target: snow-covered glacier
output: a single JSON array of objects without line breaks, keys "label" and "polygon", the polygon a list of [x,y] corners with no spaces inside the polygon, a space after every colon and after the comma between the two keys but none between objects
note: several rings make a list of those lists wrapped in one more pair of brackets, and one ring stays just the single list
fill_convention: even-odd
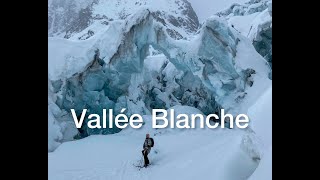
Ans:
[{"label": "snow-covered glacier", "polygon": [[[116,114],[120,108],[127,108],[127,116],[133,113],[150,114],[151,108],[168,108],[174,104],[190,105],[200,109],[206,113],[219,112],[220,107],[237,114],[234,108],[245,96],[245,89],[253,85],[254,81],[253,76],[267,77],[268,67],[259,56],[250,63],[246,64],[248,60],[241,59],[241,52],[238,52],[241,43],[248,41],[238,33],[230,28],[225,20],[216,16],[209,17],[196,36],[186,40],[176,40],[169,35],[161,23],[156,21],[148,9],[144,9],[131,16],[123,23],[116,23],[108,28],[99,36],[80,42],[73,42],[65,39],[49,38],[49,66],[49,77],[57,97],[56,104],[64,111],[63,117],[68,116],[71,122],[70,109],[74,108],[79,115],[84,108],[89,109],[90,113],[102,114],[102,108],[115,109]],[[144,69],[144,60],[148,58],[150,46],[161,52],[166,60],[162,65],[162,71],[152,81],[157,81],[155,85],[150,84]],[[82,135],[115,133],[121,131],[118,129],[91,130],[84,126]],[[178,77],[173,78],[165,72],[176,69]],[[256,53],[253,47],[246,47],[246,54],[252,54]]]},{"label": "snow-covered glacier", "polygon": [[[113,109],[116,116],[122,108],[126,108],[125,114],[129,116],[135,113],[144,115],[144,119],[150,119],[151,110],[156,108],[165,109],[173,108],[185,113],[200,112],[205,115],[220,112],[221,107],[231,114],[249,113],[252,123],[247,131],[236,129],[213,132],[209,130],[204,131],[205,141],[212,139],[211,149],[223,144],[234,150],[224,151],[228,154],[221,162],[226,169],[218,168],[214,177],[219,179],[247,179],[254,171],[261,159],[265,162],[270,153],[262,144],[267,145],[271,140],[270,134],[263,132],[263,126],[269,122],[270,118],[261,119],[258,114],[265,110],[265,114],[270,114],[269,102],[267,107],[262,102],[271,97],[271,83],[270,77],[272,57],[272,42],[270,41],[272,28],[271,10],[271,1],[257,0],[242,4],[234,4],[229,8],[208,18],[201,25],[191,6],[186,0],[174,0],[152,1],[100,0],[78,1],[50,0],[48,8],[48,108],[48,151],[56,153],[51,155],[52,162],[59,162],[53,159],[53,155],[64,159],[61,151],[69,152],[72,148],[67,148],[72,145],[86,149],[83,145],[89,142],[103,142],[99,135],[108,135],[117,146],[116,139],[130,144],[148,132],[159,136],[160,142],[170,145],[169,137],[186,135],[185,144],[196,142],[196,138],[188,143],[188,138],[201,137],[201,132],[197,130],[189,133],[177,131],[162,131],[149,128],[150,123],[146,122],[141,130],[126,129],[122,130],[115,127],[111,129],[89,129],[84,122],[82,128],[76,129],[70,110],[74,108],[78,115],[85,109],[90,113],[102,114],[102,109]],[[196,152],[187,155],[197,156],[196,153],[211,153],[199,148]],[[157,150],[163,153],[167,152],[163,146]],[[184,155],[175,160],[183,162]],[[75,161],[66,166],[72,166],[79,163]],[[250,178],[259,179],[259,173]],[[234,175],[228,175],[227,170],[233,171]],[[181,172],[187,169],[181,164]],[[191,178],[190,174],[185,174],[186,179]],[[126,142],[123,137],[132,138]],[[154,173],[162,174],[163,169]],[[220,153],[223,151],[218,149],[214,153]],[[168,168],[175,165],[167,163]],[[93,148],[100,148],[96,143]],[[238,165],[244,167],[237,170]],[[90,141],[87,136],[94,138]],[[119,164],[120,169],[125,166]],[[63,145],[62,149],[56,148]]]}]

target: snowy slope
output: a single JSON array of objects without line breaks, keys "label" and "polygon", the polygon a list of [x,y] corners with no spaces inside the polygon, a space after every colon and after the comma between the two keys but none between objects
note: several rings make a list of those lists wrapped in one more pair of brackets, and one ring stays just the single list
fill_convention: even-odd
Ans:
[{"label": "snowy slope", "polygon": [[259,165],[255,171],[250,177],[248,180],[271,180],[272,178],[272,145],[265,153],[264,157],[263,158],[260,162]]},{"label": "snowy slope", "polygon": [[272,93],[272,85],[270,85],[265,91],[257,100],[253,106],[249,108],[248,113],[249,116],[254,120],[252,124],[251,123],[252,128],[263,141],[267,149],[272,145]]},{"label": "snowy slope", "polygon": [[262,155],[259,165],[256,170],[253,174],[248,180],[268,180],[272,179],[272,86],[270,86],[265,92],[249,110],[248,115],[253,119],[253,123],[251,124],[252,128],[257,135],[263,142],[264,147],[261,151]]},{"label": "snowy slope", "polygon": [[242,35],[247,36],[248,36],[251,29],[252,24],[257,16],[261,13],[257,12],[246,16],[234,16],[229,19],[230,26],[231,25],[233,25]]},{"label": "snowy slope", "polygon": [[[80,140],[64,143],[55,151],[48,154],[49,169],[49,179],[57,180],[64,179],[89,179],[93,180],[98,179],[110,179],[115,180],[119,179],[123,180],[130,179],[134,180],[149,179],[159,180],[164,179],[209,179],[232,180],[259,179],[270,179],[269,170],[271,167],[270,161],[271,159],[270,152],[264,155],[260,163],[253,160],[252,154],[248,153],[243,147],[245,145],[243,139],[249,133],[243,130],[217,129],[213,130],[207,129],[198,129],[185,131],[177,130],[168,131],[151,129],[151,116],[144,116],[145,124],[140,130],[128,128],[117,134],[105,136],[95,135]],[[137,164],[141,163],[141,149],[145,133],[150,133],[155,141],[155,146],[149,156],[152,164],[148,169],[143,169],[139,171],[133,164]],[[192,107],[180,107],[175,108],[177,113],[200,113]],[[258,165],[257,173],[255,170]],[[252,111],[250,115],[254,115]],[[255,123],[257,127],[259,123]],[[265,106],[258,106],[260,108]]]},{"label": "snowy slope", "polygon": [[[80,140],[62,144],[56,151],[48,154],[49,168],[49,180],[76,179],[80,180],[84,179],[88,179],[133,180],[151,179],[155,180],[172,179],[186,179],[184,180],[203,179],[236,180],[245,180],[253,173],[258,163],[251,158],[241,147],[242,139],[246,132],[240,130],[218,129],[214,130],[206,129],[199,129],[192,131],[176,131],[157,133],[157,131],[148,129],[151,117],[145,116],[146,127],[138,130],[127,129],[117,134],[105,136],[96,135]],[[143,169],[139,171],[133,164],[139,164],[142,156],[141,154],[142,146],[146,132],[150,132],[155,141],[155,146],[149,156],[152,164],[148,169]],[[184,111],[192,113],[187,106]]]}]

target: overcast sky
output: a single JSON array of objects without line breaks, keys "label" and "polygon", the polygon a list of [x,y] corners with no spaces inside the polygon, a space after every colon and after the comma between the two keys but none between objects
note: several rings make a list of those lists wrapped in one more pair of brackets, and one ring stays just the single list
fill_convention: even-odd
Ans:
[{"label": "overcast sky", "polygon": [[243,3],[248,1],[250,0],[188,0],[192,5],[193,8],[197,14],[200,22],[201,22],[207,18],[208,17],[224,9],[229,7],[231,4],[236,2],[239,3]]}]

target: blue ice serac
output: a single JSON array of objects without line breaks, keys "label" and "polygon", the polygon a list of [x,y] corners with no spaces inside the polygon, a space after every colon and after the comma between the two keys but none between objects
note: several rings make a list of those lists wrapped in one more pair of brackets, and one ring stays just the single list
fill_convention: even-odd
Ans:
[{"label": "blue ice serac", "polygon": [[[65,111],[64,117],[69,117],[72,121],[69,110],[74,108],[79,116],[84,108],[88,109],[88,112],[102,115],[102,109],[114,109],[115,116],[123,108],[127,109],[125,113],[129,116],[135,113],[142,114],[149,114],[152,109],[165,109],[177,105],[186,105],[194,107],[206,114],[220,112],[221,108],[229,110],[244,97],[246,88],[252,86],[254,82],[251,77],[257,72],[250,68],[241,69],[236,64],[237,49],[241,38],[237,31],[231,28],[225,18],[231,14],[238,15],[243,15],[256,12],[269,7],[263,2],[261,5],[251,8],[236,5],[217,15],[207,19],[198,30],[195,38],[188,40],[182,38],[178,40],[172,37],[164,25],[158,22],[155,14],[148,9],[143,9],[128,18],[122,31],[121,42],[112,56],[106,56],[104,49],[108,43],[108,38],[102,39],[92,47],[95,53],[90,62],[82,71],[64,79],[55,80],[51,82],[54,93],[59,93],[55,102],[61,110]],[[272,50],[271,45],[272,27],[268,24],[264,24],[264,28],[259,29],[257,37],[253,44],[255,48],[269,63],[266,67],[272,67]],[[150,47],[163,55],[160,71],[156,71],[147,69],[144,65],[150,54]],[[83,126],[79,131],[82,137],[92,134],[112,134],[121,131],[116,126],[111,129],[93,129]],[[86,116],[85,121],[89,121]]]}]

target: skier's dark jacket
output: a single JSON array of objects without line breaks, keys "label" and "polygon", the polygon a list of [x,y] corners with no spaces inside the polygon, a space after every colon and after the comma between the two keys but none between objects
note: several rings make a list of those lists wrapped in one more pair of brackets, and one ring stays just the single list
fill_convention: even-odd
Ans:
[{"label": "skier's dark jacket", "polygon": [[152,149],[150,148],[154,146],[154,142],[153,138],[146,138],[143,145],[143,149],[147,148],[150,149]]}]

